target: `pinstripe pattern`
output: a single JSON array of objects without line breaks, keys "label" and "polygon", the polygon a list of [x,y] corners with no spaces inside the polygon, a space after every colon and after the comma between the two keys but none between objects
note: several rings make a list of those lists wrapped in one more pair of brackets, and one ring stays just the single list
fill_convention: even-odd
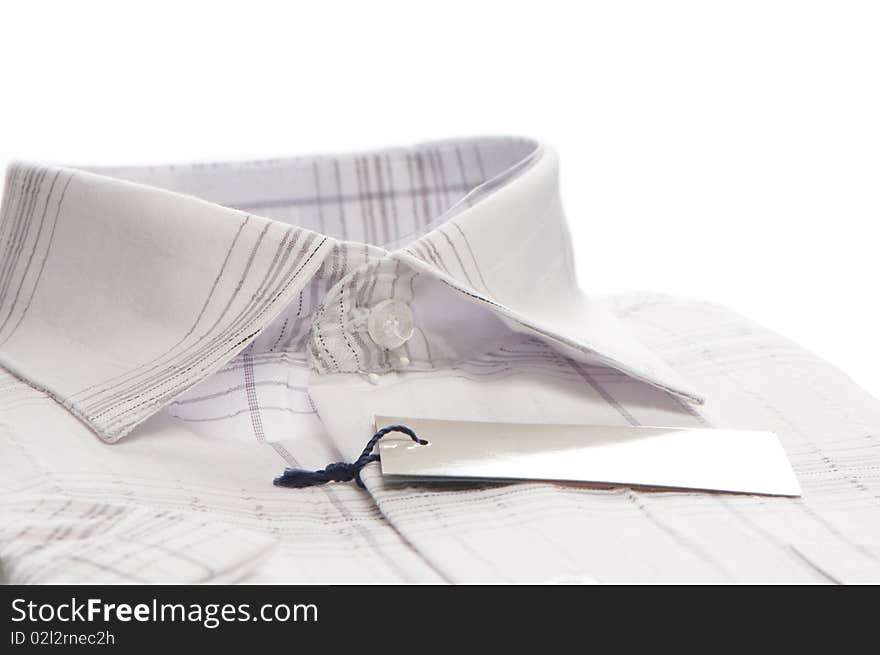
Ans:
[{"label": "pinstripe pattern", "polygon": [[[270,304],[260,304],[260,299],[274,299],[293,283],[296,277],[310,260],[323,242],[313,247],[311,234],[306,238],[292,262],[288,265],[286,261],[294,247],[292,241],[285,235],[280,248],[285,252],[285,257],[279,257],[279,250],[274,253],[270,267],[252,300],[235,316],[223,325],[220,317],[209,330],[200,336],[196,347],[186,350],[154,375],[140,378],[127,387],[118,384],[108,392],[89,399],[88,403],[82,405],[82,409],[93,422],[109,415],[114,420],[127,413],[175,395],[192,382],[187,373],[193,370],[197,371],[198,378],[204,377],[200,373],[209,368],[219,360],[227,361],[229,352],[247,342],[260,316],[269,309]],[[287,273],[280,277],[281,268],[287,264]],[[229,305],[223,311],[224,316]]]},{"label": "pinstripe pattern", "polygon": [[[74,174],[66,174],[56,196],[56,187],[62,172],[57,170],[51,177],[51,182],[44,194],[42,184],[32,188],[27,182],[21,191],[19,200],[25,196],[30,196],[32,209],[38,206],[37,196],[43,195],[43,207],[39,221],[8,219],[4,210],[3,227],[9,226],[10,232],[19,232],[17,251],[11,247],[16,240],[12,233],[2,240],[8,247],[4,254],[0,285],[3,290],[0,294],[0,316],[4,316],[0,324],[0,345],[6,343],[15,333],[28,311],[50,252],[56,226],[67,188]],[[27,178],[33,178],[34,171],[25,167],[12,167],[7,180],[8,188],[14,189],[17,176],[24,170]],[[31,244],[25,257],[25,245],[32,227],[35,231]],[[54,217],[51,229],[47,224],[47,217],[51,217],[54,208]],[[15,204],[20,207],[20,203],[4,203],[4,209],[10,209]],[[40,171],[40,179],[44,180],[46,171]],[[8,293],[12,285],[15,289],[14,296]],[[19,266],[22,272],[16,275]]]}]

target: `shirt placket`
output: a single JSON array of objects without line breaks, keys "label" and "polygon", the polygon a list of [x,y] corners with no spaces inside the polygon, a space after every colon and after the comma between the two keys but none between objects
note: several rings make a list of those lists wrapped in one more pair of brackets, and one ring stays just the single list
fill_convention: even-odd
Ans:
[{"label": "shirt placket", "polygon": [[418,328],[417,319],[411,304],[413,288],[410,282],[414,273],[388,254],[357,267],[342,277],[328,292],[313,321],[308,350],[310,367],[319,374],[358,373],[372,381],[379,375],[408,367],[412,361],[409,346]]}]

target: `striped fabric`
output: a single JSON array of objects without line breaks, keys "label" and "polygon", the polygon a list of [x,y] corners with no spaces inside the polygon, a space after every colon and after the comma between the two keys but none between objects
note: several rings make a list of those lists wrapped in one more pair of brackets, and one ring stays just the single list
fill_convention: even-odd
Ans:
[{"label": "striped fabric", "polygon": [[[491,138],[453,141],[370,153],[243,163],[86,170],[15,163],[7,173],[0,229],[0,558],[6,579],[17,582],[471,582],[475,581],[686,582],[750,581],[857,582],[880,579],[880,443],[880,406],[835,370],[781,338],[718,307],[644,294],[607,298],[585,298],[576,286],[571,247],[558,195],[557,162],[552,150],[525,138]],[[701,425],[771,429],[780,435],[806,493],[798,499],[543,484],[414,486],[388,485],[373,466],[363,472],[367,490],[340,484],[295,491],[271,486],[283,466],[317,467],[358,454],[378,414],[436,418],[623,425]],[[399,348],[385,348],[370,334],[370,316],[388,299],[411,309],[416,330]]]}]

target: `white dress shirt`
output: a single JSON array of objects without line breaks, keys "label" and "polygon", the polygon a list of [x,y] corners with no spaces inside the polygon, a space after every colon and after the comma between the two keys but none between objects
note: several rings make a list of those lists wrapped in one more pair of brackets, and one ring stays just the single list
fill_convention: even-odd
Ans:
[{"label": "white dress shirt", "polygon": [[[243,163],[86,170],[16,163],[8,170],[0,226],[0,489],[0,557],[7,579],[18,582],[107,581],[413,582],[510,581],[859,581],[880,578],[880,408],[835,370],[782,339],[720,308],[649,295],[584,297],[575,282],[570,241],[558,194],[557,161],[552,149],[525,138],[486,138],[435,143],[376,152]],[[271,480],[286,466],[313,468],[356,457],[372,432],[373,415],[602,425],[727,426],[776,430],[806,491],[802,499],[545,484],[427,486],[388,484],[372,465],[363,472],[366,491],[346,483],[299,490],[274,487]]]}]

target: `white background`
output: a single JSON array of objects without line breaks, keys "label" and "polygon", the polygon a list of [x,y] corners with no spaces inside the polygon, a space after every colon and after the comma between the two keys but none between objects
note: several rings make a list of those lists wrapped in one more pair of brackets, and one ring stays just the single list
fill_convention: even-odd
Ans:
[{"label": "white background", "polygon": [[148,163],[275,156],[361,148],[475,134],[526,134],[554,144],[562,160],[564,200],[575,237],[582,287],[597,292],[649,289],[723,303],[785,334],[840,366],[880,397],[880,321],[878,245],[880,205],[880,4],[865,2],[478,2],[317,2],[164,3],[154,2],[5,3],[0,10],[0,164],[14,158],[65,164]]}]

